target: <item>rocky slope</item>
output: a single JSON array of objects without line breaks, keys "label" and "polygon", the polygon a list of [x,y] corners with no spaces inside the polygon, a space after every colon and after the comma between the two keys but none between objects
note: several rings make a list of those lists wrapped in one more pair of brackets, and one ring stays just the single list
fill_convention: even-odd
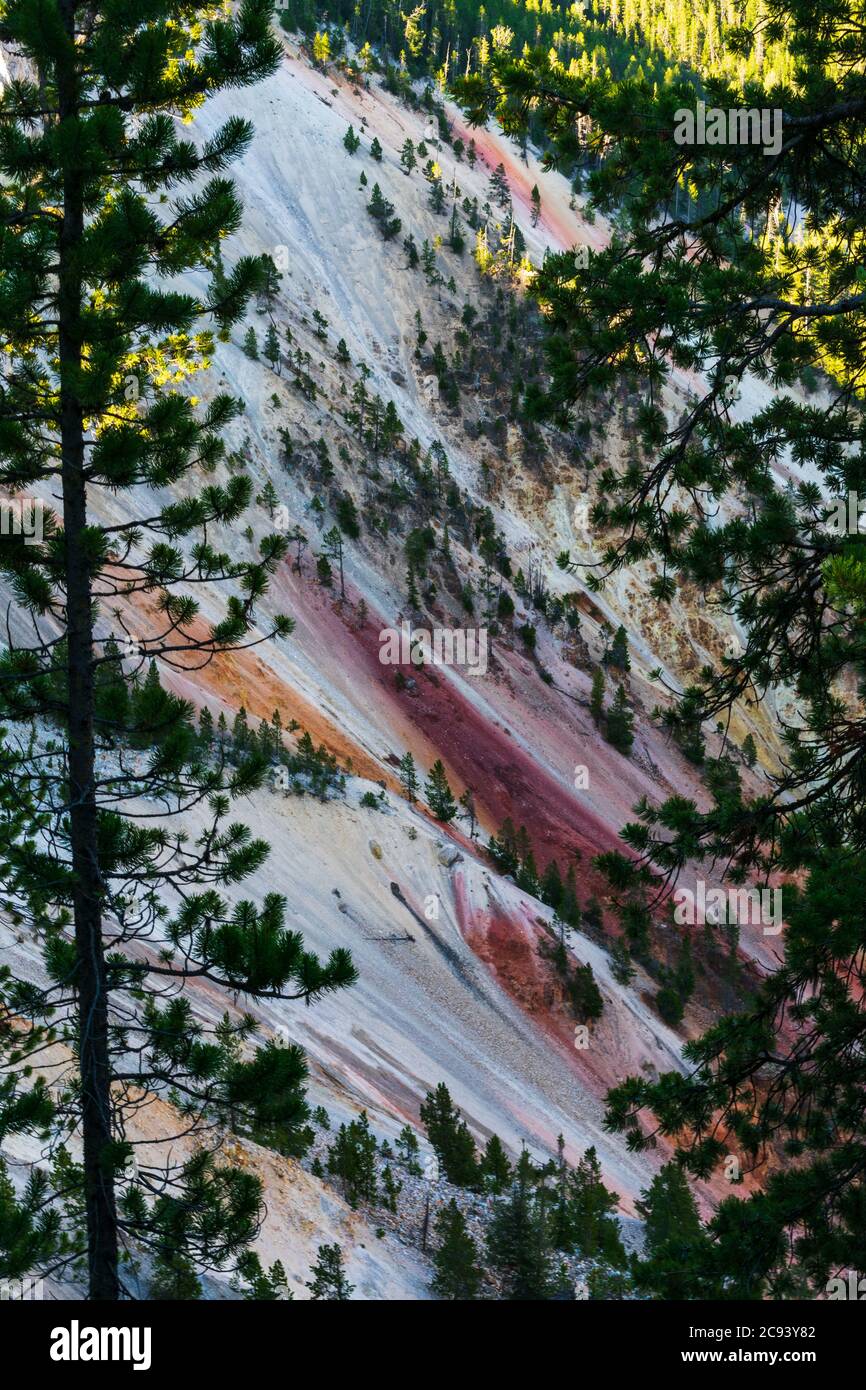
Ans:
[{"label": "rocky slope", "polygon": [[[279,374],[240,347],[249,322],[264,336],[264,309],[219,347],[207,392],[227,388],[247,403],[227,442],[260,491],[270,479],[290,525],[301,524],[310,539],[300,574],[284,563],[264,607],[295,618],[291,638],[219,660],[199,673],[164,673],[179,692],[231,720],[242,704],[254,724],[279,709],[284,726],[294,719],[353,769],[344,797],[326,801],[263,790],[241,809],[244,820],[274,847],[269,863],[246,892],[281,891],[311,950],[351,947],[360,983],[307,1011],[278,1003],[254,1008],[262,1033],[301,1042],[311,1059],[311,1098],[338,1122],[366,1108],[377,1136],[393,1140],[432,1086],[444,1080],[479,1141],[495,1131],[515,1153],[524,1142],[537,1157],[551,1155],[561,1132],[572,1160],[593,1143],[626,1215],[665,1155],[635,1156],[602,1128],[604,1092],[625,1075],[680,1067],[680,1040],[650,1007],[653,987],[640,970],[630,988],[614,981],[607,952],[588,938],[574,937],[575,959],[591,962],[606,1008],[581,1048],[551,970],[538,953],[553,913],[496,871],[481,846],[507,815],[529,830],[538,863],[576,861],[579,899],[605,891],[589,861],[613,846],[638,797],[702,793],[696,773],[649,718],[659,694],[648,673],[659,665],[673,688],[729,638],[722,615],[708,613],[684,590],[662,619],[648,594],[649,573],[622,574],[599,596],[555,567],[559,550],[591,562],[596,552],[580,506],[588,486],[579,454],[551,444],[542,466],[528,459],[514,428],[495,444],[483,430],[489,403],[482,388],[463,390],[457,412],[441,400],[436,378],[415,355],[418,313],[430,340],[451,347],[463,303],[487,306],[495,288],[482,282],[471,254],[436,251],[445,284],[435,288],[406,266],[401,240],[410,230],[418,244],[446,233],[446,220],[430,211],[421,169],[407,177],[398,163],[403,141],[429,139],[447,183],[455,174],[463,195],[485,201],[492,166],[504,162],[529,254],[603,240],[608,229],[583,221],[564,178],[527,161],[494,131],[468,133],[452,110],[453,134],[475,139],[481,158],[474,169],[436,141],[426,113],[408,110],[373,82],[362,90],[336,71],[318,72],[288,40],[282,69],[262,87],[209,104],[194,128],[204,136],[232,110],[252,117],[257,138],[236,174],[245,205],[244,231],[226,244],[225,255],[268,252],[286,267],[273,312],[281,340],[293,333]],[[367,390],[394,404],[408,438],[444,446],[455,485],[491,510],[515,569],[535,566],[554,595],[578,594],[584,664],[570,660],[567,631],[539,621],[535,655],[508,632],[493,640],[489,672],[474,677],[454,666],[409,673],[403,686],[379,659],[380,632],[408,617],[403,544],[411,519],[397,517],[387,538],[363,524],[377,483],[342,412],[365,368]],[[297,1293],[318,1243],[339,1239],[359,1298],[425,1297],[425,1261],[346,1207],[334,1190],[294,1163],[247,1145],[241,1149],[266,1178],[268,1216],[261,1243],[266,1259],[281,1258]],[[589,715],[590,663],[600,658],[603,622],[628,629],[632,662],[630,688],[638,719],[634,753],[626,759],[600,738]],[[395,764],[409,750],[424,771],[441,757],[456,793],[471,785],[478,808],[479,839],[471,840],[465,821],[445,828],[401,795]],[[333,522],[333,490],[350,492],[362,517],[362,536],[345,544],[345,598],[316,582],[312,554]],[[404,222],[401,236],[386,244],[364,208],[375,179]],[[740,716],[736,739],[753,729],[765,764],[774,749],[771,707]],[[468,622],[445,583],[428,609],[427,625]],[[239,557],[274,523],[262,504],[251,518],[252,540],[241,532],[219,539]],[[452,543],[455,572],[479,586],[480,559],[458,536]],[[315,402],[295,388],[289,356],[298,348],[311,355],[305,370],[317,385]],[[237,1003],[202,985],[194,995],[200,1015],[213,1020]],[[313,464],[318,439],[325,439],[336,474],[322,487]],[[4,946],[18,963],[35,970],[26,945],[5,928]],[[770,961],[773,944],[756,932],[740,944],[745,953]],[[594,446],[616,460],[623,447],[613,424]],[[350,121],[362,137],[362,150],[350,157],[341,142]],[[150,617],[141,610],[126,615],[131,630],[146,636]],[[382,787],[386,795],[380,810],[361,804],[362,794]],[[531,226],[530,189],[541,189],[542,218]],[[674,380],[669,404],[675,410],[690,383]],[[518,599],[515,626],[538,618]],[[325,341],[315,336],[314,309],[328,320]],[[119,516],[127,498],[94,504]],[[334,351],[342,337],[352,360],[342,367]],[[381,164],[368,154],[373,134],[384,148]],[[283,431],[294,440],[293,462],[287,467]],[[398,465],[382,462],[386,484]]]}]

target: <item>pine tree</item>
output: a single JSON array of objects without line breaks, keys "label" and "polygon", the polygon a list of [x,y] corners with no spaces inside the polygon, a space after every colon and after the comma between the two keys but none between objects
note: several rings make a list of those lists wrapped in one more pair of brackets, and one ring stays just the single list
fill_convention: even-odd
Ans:
[{"label": "pine tree", "polygon": [[582,912],[578,902],[574,865],[569,863],[563,886],[562,898],[560,906],[560,914],[566,922],[573,926],[580,926],[584,920],[591,920],[588,915],[595,899],[590,898],[587,904],[586,912]]},{"label": "pine tree", "polygon": [[473,792],[471,788],[466,788],[459,798],[459,805],[461,809],[462,815],[469,823],[469,832],[470,840],[474,841],[476,837],[477,815],[477,811]]},{"label": "pine tree", "polygon": [[407,175],[411,174],[417,163],[414,144],[411,139],[407,138],[404,143],[401,152],[400,161],[404,171]]},{"label": "pine tree", "polygon": [[390,1166],[386,1163],[382,1172],[382,1183],[384,1191],[383,1204],[395,1215],[397,1211],[397,1200],[403,1185],[400,1181],[395,1179]]},{"label": "pine tree", "polygon": [[655,998],[655,1005],[662,1020],[672,1028],[678,1028],[684,1016],[684,1002],[675,984],[669,983],[662,987],[658,992]]},{"label": "pine tree", "polygon": [[634,716],[628,705],[624,687],[620,684],[613,702],[607,713],[605,737],[622,755],[628,755],[632,748],[634,740],[633,728],[634,724]]},{"label": "pine tree", "polygon": [[612,973],[619,984],[627,986],[634,980],[635,972],[631,962],[631,956],[626,941],[620,936],[613,944],[611,951]]},{"label": "pine tree", "polygon": [[371,142],[370,151],[372,158],[378,162],[382,162],[383,151],[380,143],[377,137],[374,136]]},{"label": "pine tree", "polygon": [[420,1149],[417,1137],[411,1127],[406,1124],[401,1131],[397,1140],[397,1150],[398,1154],[412,1176],[421,1176],[422,1170],[418,1160]]},{"label": "pine tree", "polygon": [[259,360],[259,352],[256,332],[254,327],[250,326],[245,333],[243,343],[243,350],[246,356],[253,360]]},{"label": "pine tree", "polygon": [[95,718],[104,730],[106,739],[114,744],[113,730],[119,733],[127,728],[130,715],[130,687],[123,668],[120,646],[112,635],[105,643],[103,650],[103,663],[96,669],[94,683],[94,710]]},{"label": "pine tree", "polygon": [[[251,740],[247,712],[242,704],[234,719],[232,729],[232,736],[235,752],[242,755],[249,751]],[[151,669],[155,672],[155,666]]]},{"label": "pine tree", "polygon": [[363,380],[355,383],[352,390],[352,400],[355,408],[349,417],[350,422],[355,426],[358,439],[363,440],[365,433],[366,412],[369,404],[369,394],[365,384]]},{"label": "pine tree", "polygon": [[384,240],[391,240],[400,232],[402,225],[401,220],[395,216],[394,205],[383,196],[378,183],[374,183],[369,204],[367,206],[368,213],[376,221]]},{"label": "pine tree", "polygon": [[332,560],[337,564],[340,586],[341,597],[345,599],[345,590],[343,560],[343,539],[339,527],[335,526],[326,531],[322,538],[323,549],[319,558],[325,560],[330,572]]},{"label": "pine tree", "polygon": [[394,449],[399,439],[403,436],[404,428],[393,402],[389,400],[386,404],[382,416],[379,434],[379,445],[382,452],[389,453]]},{"label": "pine tree", "polygon": [[624,1267],[626,1258],[619,1231],[619,1226],[613,1214],[617,1207],[619,1197],[604,1186],[601,1175],[601,1169],[595,1148],[590,1146],[569,1178],[567,1197],[572,1239],[579,1252],[586,1257],[604,1258],[607,1262],[619,1267]]},{"label": "pine tree", "polygon": [[271,480],[267,479],[257,500],[260,504],[265,507],[271,520],[273,520],[275,512],[279,504],[279,497]]},{"label": "pine tree", "polygon": [[504,164],[500,162],[491,176],[489,183],[489,192],[490,202],[503,209],[508,209],[511,205],[511,195]]},{"label": "pine tree", "polygon": [[381,443],[381,432],[384,410],[384,404],[380,395],[376,393],[369,402],[367,417],[368,426],[365,437],[365,442],[374,454],[378,454]]},{"label": "pine tree", "polygon": [[446,203],[442,180],[438,177],[430,180],[429,189],[429,205],[435,213],[441,214],[445,211]]},{"label": "pine tree", "polygon": [[603,664],[626,674],[630,669],[627,634],[623,625],[619,625],[615,633],[610,646],[606,648],[602,658]]},{"label": "pine tree", "polygon": [[306,534],[300,526],[296,524],[288,534],[287,540],[296,547],[295,558],[292,565],[292,570],[300,575],[302,572],[302,556],[307,545],[308,539]]},{"label": "pine tree", "polygon": [[202,750],[205,756],[209,754],[213,745],[215,735],[213,718],[210,709],[206,706],[202,706],[199,717],[199,739]]},{"label": "pine tree", "polygon": [[437,1217],[435,1227],[439,1242],[433,1254],[435,1272],[432,1284],[433,1291],[443,1299],[458,1300],[472,1300],[477,1298],[481,1283],[481,1272],[478,1265],[478,1253],[474,1242],[468,1232],[464,1217],[453,1198]]},{"label": "pine tree", "polygon": [[496,1195],[501,1195],[509,1185],[512,1176],[511,1167],[501,1141],[495,1133],[489,1138],[480,1163],[480,1170],[486,1189]]},{"label": "pine tree", "polygon": [[550,1210],[550,1233],[552,1245],[558,1250],[567,1251],[573,1250],[576,1242],[575,1223],[572,1201],[574,1182],[574,1176],[565,1159],[565,1137],[560,1133],[557,1142],[557,1159],[554,1168],[553,1200]]},{"label": "pine tree", "polygon": [[475,1143],[459,1111],[454,1107],[452,1099],[445,1083],[439,1083],[435,1091],[428,1093],[420,1108],[420,1117],[444,1175],[451,1182],[460,1187],[476,1187],[480,1178]]},{"label": "pine tree", "polygon": [[273,370],[279,375],[281,374],[281,351],[275,325],[270,323],[267,330],[263,349],[264,355],[271,365]]},{"label": "pine tree", "polygon": [[369,1127],[369,1122],[366,1112],[362,1111],[358,1119],[341,1125],[333,1143],[328,1150],[327,1164],[328,1172],[341,1180],[345,1197],[354,1210],[361,1200],[373,1205],[376,1201],[378,1193],[378,1181],[376,1167],[376,1140]]},{"label": "pine tree", "polygon": [[349,493],[342,493],[337,500],[335,510],[338,524],[341,531],[352,539],[357,539],[360,534],[360,528],[357,510],[353,499]]},{"label": "pine tree", "polygon": [[698,1237],[702,1229],[696,1203],[682,1169],[678,1164],[670,1162],[656,1175],[636,1206],[639,1213],[644,1219],[644,1235],[645,1249],[650,1256],[657,1254],[669,1241],[689,1241]]},{"label": "pine tree", "polygon": [[374,182],[373,189],[370,194],[370,202],[367,203],[367,210],[371,217],[379,218],[383,216],[386,205],[384,194],[378,184]]},{"label": "pine tree", "polygon": [[318,1247],[317,1259],[311,1270],[312,1279],[306,1282],[306,1286],[311,1292],[311,1300],[324,1301],[348,1301],[355,1288],[346,1280],[340,1244],[336,1243],[332,1245],[323,1244]]},{"label": "pine tree", "polygon": [[272,714],[270,726],[270,744],[273,757],[278,760],[282,757],[284,748],[283,725],[279,709],[275,709]]},{"label": "pine tree", "polygon": [[519,856],[517,850],[517,838],[515,828],[510,818],[506,818],[500,828],[499,835],[491,838],[488,845],[489,851],[502,872],[506,874],[516,875],[520,865]]},{"label": "pine tree", "polygon": [[441,276],[437,267],[435,251],[428,241],[425,239],[422,245],[421,259],[423,272],[428,282],[434,285],[441,282]]},{"label": "pine tree", "polygon": [[743,742],[742,749],[743,756],[747,766],[752,769],[755,765],[757,760],[757,748],[755,740],[752,734],[749,732]]},{"label": "pine tree", "polygon": [[635,1277],[639,1286],[652,1289],[658,1296],[669,1299],[693,1298],[695,1290],[690,1271],[706,1257],[701,1248],[706,1245],[706,1236],[700,1220],[698,1209],[682,1168],[676,1162],[669,1162],[656,1175],[636,1205],[637,1212],[644,1218],[644,1243],[641,1261],[635,1262]]},{"label": "pine tree", "polygon": [[288,430],[281,426],[278,432],[282,446],[282,462],[287,471],[291,471],[292,464],[294,456],[294,443]]},{"label": "pine tree", "polygon": [[507,1298],[517,1300],[545,1300],[551,1296],[555,1287],[550,1229],[542,1200],[534,1190],[525,1165],[518,1166],[519,1176],[509,1197],[496,1203],[487,1233],[488,1254],[492,1265],[505,1278]]},{"label": "pine tree", "polygon": [[[202,1284],[191,1262],[177,1251],[157,1251],[148,1285],[148,1297],[150,1301],[198,1301],[202,1295]],[[253,1287],[253,1296],[267,1297],[268,1293],[259,1293],[260,1288],[267,1283],[266,1276],[260,1274],[259,1279]],[[252,1252],[246,1251],[239,1257],[238,1266],[239,1271],[247,1269],[247,1262]]]},{"label": "pine tree", "polygon": [[[263,279],[258,294],[258,302],[272,318],[281,281],[283,277],[271,255],[265,253],[261,259]],[[220,252],[219,262],[221,273],[225,273]]]},{"label": "pine tree", "polygon": [[425,795],[431,810],[436,819],[446,823],[451,821],[457,813],[457,804],[454,799],[442,761],[437,758],[425,783]]},{"label": "pine tree", "polygon": [[531,189],[531,218],[532,226],[536,227],[540,218],[541,208],[541,196],[537,184]]},{"label": "pine tree", "polygon": [[[50,625],[52,642],[3,650],[0,717],[47,725],[58,750],[58,772],[30,756],[27,734],[4,742],[0,763],[0,869],[6,905],[43,955],[45,987],[0,978],[0,1015],[16,1019],[12,1036],[0,1029],[0,1048],[20,1054],[0,1095],[0,1127],[8,1139],[21,1132],[58,1158],[52,1170],[35,1168],[4,1212],[4,1229],[26,1229],[24,1243],[0,1254],[0,1276],[24,1249],[40,1265],[85,1263],[90,1300],[117,1300],[119,1247],[149,1249],[156,1270],[192,1291],[201,1271],[234,1263],[258,1230],[261,1186],[252,1172],[217,1157],[214,1127],[303,1129],[306,1064],[300,1049],[254,1045],[249,1015],[212,1025],[193,1018],[185,981],[202,976],[236,996],[313,999],[355,978],[348,952],[319,963],[284,926],[284,900],[269,893],[257,905],[219,892],[259,869],[269,847],[224,821],[234,797],[260,786],[265,770],[257,756],[228,767],[221,747],[202,760],[191,708],[159,683],[161,664],[202,665],[250,640],[289,635],[289,620],[263,621],[257,609],[286,548],[283,537],[264,537],[255,562],[235,562],[213,550],[209,533],[236,526],[253,495],[248,476],[215,481],[224,431],[242,406],[219,392],[205,405],[177,384],[206,369],[214,334],[226,339],[268,280],[264,261],[244,257],[228,270],[218,254],[222,238],[240,226],[241,208],[224,169],[249,146],[252,128],[236,115],[194,145],[176,121],[213,93],[258,82],[282,61],[265,0],[249,0],[236,14],[154,0],[146,9],[49,3],[10,0],[3,10],[4,53],[21,79],[5,84],[0,103],[4,363],[0,471],[3,487],[59,493],[62,516],[47,515],[41,545],[0,537],[0,568],[14,574],[21,633]],[[208,1146],[166,1166],[145,1146],[136,1178],[122,1176],[137,1148],[129,1118],[159,1097],[163,1111],[173,1091],[184,1096],[185,1117],[166,1118],[166,1137],[183,1128],[195,1142],[200,1116],[208,1116]],[[209,627],[197,599],[202,584],[239,586],[224,615]],[[126,657],[122,621],[109,596],[140,622],[133,658]],[[107,739],[148,753],[105,765],[97,751]],[[51,1063],[52,1100],[41,1059],[50,1032],[67,1057]],[[117,501],[136,490],[135,520],[124,521]],[[130,680],[129,711],[118,720],[120,678]],[[101,497],[109,497],[113,526],[102,524]],[[192,274],[197,294],[178,288]]]},{"label": "pine tree", "polygon": [[414,610],[420,609],[420,596],[417,588],[415,567],[411,562],[407,568],[406,582],[407,584],[407,600],[411,608]]},{"label": "pine tree", "polygon": [[567,985],[567,992],[574,1016],[580,1023],[589,1023],[597,1020],[603,1015],[604,1001],[594,977],[591,964],[587,962],[583,965],[577,965]]},{"label": "pine tree", "polygon": [[399,772],[400,782],[406,797],[410,804],[415,804],[417,799],[418,779],[416,766],[411,751],[407,751],[399,763]]},{"label": "pine tree", "polygon": [[551,860],[547,866],[542,877],[541,886],[541,897],[546,904],[557,910],[562,906],[564,889],[558,864],[556,860]]}]

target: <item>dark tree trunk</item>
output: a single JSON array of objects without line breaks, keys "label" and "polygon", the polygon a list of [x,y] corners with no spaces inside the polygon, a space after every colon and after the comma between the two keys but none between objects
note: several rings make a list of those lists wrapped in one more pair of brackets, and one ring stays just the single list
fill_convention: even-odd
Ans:
[{"label": "dark tree trunk", "polygon": [[[68,167],[64,178],[62,227],[59,240],[58,304],[60,373],[60,419],[68,659],[68,750],[71,859],[75,878],[73,902],[76,952],[76,984],[79,1031],[82,1133],[89,1272],[89,1297],[94,1300],[118,1299],[117,1221],[113,1171],[109,1158],[112,1130],[106,972],[102,933],[102,886],[98,859],[94,740],[94,684],[91,574],[85,534],[86,508],[84,417],[76,377],[82,361],[82,283],[76,259],[84,228],[82,176]],[[78,95],[74,56],[69,52],[58,61],[58,102],[61,122],[77,115]],[[63,0],[61,11],[68,35],[73,36],[74,0]]]}]

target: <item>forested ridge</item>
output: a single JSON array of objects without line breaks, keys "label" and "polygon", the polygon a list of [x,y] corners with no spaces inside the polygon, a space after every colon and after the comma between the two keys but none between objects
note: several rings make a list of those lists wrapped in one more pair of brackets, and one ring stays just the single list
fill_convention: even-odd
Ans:
[{"label": "forested ridge", "polygon": [[741,83],[759,78],[769,86],[788,81],[794,64],[783,38],[765,38],[759,28],[754,42],[742,53],[734,51],[723,36],[735,24],[750,32],[763,16],[760,0],[752,0],[744,7],[715,0],[699,7],[682,0],[612,0],[608,3],[558,5],[546,0],[494,0],[483,6],[464,0],[445,3],[435,0],[406,8],[386,0],[338,0],[323,7],[306,0],[295,0],[280,11],[284,27],[310,34],[339,22],[351,42],[360,49],[367,43],[405,68],[413,76],[431,75],[446,81],[470,67],[485,67],[491,51],[510,42],[514,48],[542,48],[570,74],[597,77],[644,77],[656,83],[669,82],[686,69],[726,76]]}]

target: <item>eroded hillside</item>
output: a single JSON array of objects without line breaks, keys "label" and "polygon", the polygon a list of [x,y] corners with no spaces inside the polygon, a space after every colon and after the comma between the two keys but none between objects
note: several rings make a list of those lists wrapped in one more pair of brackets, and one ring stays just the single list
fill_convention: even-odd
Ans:
[{"label": "eroded hillside", "polygon": [[[585,506],[594,493],[586,452],[617,464],[627,451],[617,401],[581,446],[552,433],[532,435],[510,418],[509,397],[540,350],[538,326],[504,279],[480,274],[464,207],[489,202],[492,169],[503,163],[527,254],[537,263],[550,248],[601,244],[607,228],[583,221],[566,181],[491,131],[471,132],[448,110],[463,157],[441,139],[430,113],[403,106],[374,79],[363,89],[335,70],[319,71],[288,41],[281,71],[259,88],[211,103],[195,127],[204,136],[232,111],[251,116],[257,135],[236,176],[245,205],[244,230],[224,244],[227,264],[241,252],[270,253],[283,275],[274,293],[218,351],[201,395],[227,389],[245,401],[245,413],[230,430],[228,469],[249,471],[259,498],[249,529],[219,539],[239,559],[276,524],[296,537],[262,608],[293,617],[293,635],[189,671],[162,673],[179,693],[232,723],[242,706],[253,727],[278,709],[284,729],[294,720],[349,770],[345,790],[322,799],[275,784],[242,807],[244,820],[272,845],[272,856],[247,893],[280,892],[311,950],[351,949],[360,982],[309,1010],[277,1003],[253,1007],[262,1034],[298,1041],[311,1059],[311,1099],[339,1122],[366,1108],[377,1136],[393,1140],[431,1088],[444,1080],[479,1141],[497,1132],[509,1148],[549,1157],[561,1133],[573,1161],[592,1144],[626,1214],[664,1155],[634,1155],[603,1128],[604,1092],[627,1074],[680,1067],[680,1040],[652,1008],[653,984],[641,968],[630,985],[618,983],[599,936],[572,935],[574,960],[591,964],[605,1007],[582,1046],[557,976],[538,947],[552,939],[554,911],[499,871],[483,847],[506,819],[525,826],[538,869],[572,866],[578,902],[598,898],[606,921],[605,885],[591,859],[613,847],[637,800],[703,794],[698,773],[651,717],[664,692],[649,674],[658,666],[673,690],[732,637],[724,619],[683,588],[663,616],[649,594],[650,570],[621,574],[599,595],[555,564],[561,550],[590,565],[598,557]],[[372,1224],[349,1212],[330,1186],[289,1160],[248,1150],[265,1175],[269,1211],[261,1249],[284,1263],[296,1285],[320,1240],[339,1239],[348,1253],[348,1271],[364,1297],[424,1297],[423,1265],[389,1237],[371,1256]],[[381,662],[382,632],[411,619],[416,627],[486,628],[493,594],[496,600],[486,671]],[[628,633],[631,670],[625,683],[636,718],[634,749],[626,757],[601,737],[590,710],[591,674],[619,623]],[[403,794],[397,764],[410,751],[423,775],[441,758],[456,796],[471,788],[477,817],[443,824]],[[399,160],[406,140],[428,147],[447,189],[456,181],[465,249],[449,249],[449,215],[433,210],[422,158],[408,174]],[[736,744],[753,731],[760,751],[753,786],[774,755],[771,706],[742,713],[730,732]],[[331,544],[329,583],[315,564],[349,497],[358,527],[342,526],[342,583]],[[377,397],[402,426],[386,449],[370,445],[369,414]],[[193,990],[197,1012],[212,1021],[244,1004],[202,984]],[[366,209],[376,183],[403,226],[387,241]],[[684,1026],[691,1032],[711,1018],[713,979],[708,980]],[[740,941],[741,954],[769,961],[774,943],[757,930]],[[154,616],[138,607],[123,614],[132,637],[145,641]],[[4,927],[12,956],[38,969],[12,930]],[[429,527],[412,574],[406,541]],[[403,239],[431,252],[413,269]],[[350,123],[362,141],[354,154],[342,144]],[[217,596],[204,595],[203,616],[217,615]],[[532,187],[540,189],[542,211],[533,226]],[[280,355],[264,355],[271,324]],[[674,378],[669,408],[689,384]],[[252,327],[259,357],[243,348]]]}]

